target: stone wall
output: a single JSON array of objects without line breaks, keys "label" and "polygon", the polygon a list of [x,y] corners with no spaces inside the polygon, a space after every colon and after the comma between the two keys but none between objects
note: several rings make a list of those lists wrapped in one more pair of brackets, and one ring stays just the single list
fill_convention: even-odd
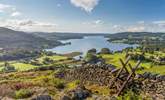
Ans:
[{"label": "stone wall", "polygon": [[102,64],[101,66],[99,65],[92,64],[88,64],[82,67],[74,68],[65,72],[64,73],[64,78],[67,80],[75,80],[77,79],[82,81],[83,82],[89,81],[95,83],[97,83],[101,85],[108,85],[110,82],[113,76],[114,75],[115,75],[118,69],[115,69],[115,67],[111,65]]},{"label": "stone wall", "polygon": [[[115,69],[115,67],[111,65],[103,64],[97,65],[99,64],[88,64],[81,67],[79,67],[67,70],[60,73],[56,74],[56,77],[64,78],[67,80],[80,80],[83,82],[91,82],[96,83],[100,85],[104,85],[109,86],[112,79],[115,76],[119,69]],[[127,88],[132,89],[132,88],[136,88],[136,90],[138,90],[145,93],[145,94],[157,99],[157,98],[161,100],[165,100],[165,75],[154,74],[152,73],[147,72],[143,74],[136,74],[135,79],[133,82],[134,83],[129,84],[129,86],[127,86]],[[128,74],[127,75],[124,71],[120,76],[120,79],[124,81],[127,78]]]}]

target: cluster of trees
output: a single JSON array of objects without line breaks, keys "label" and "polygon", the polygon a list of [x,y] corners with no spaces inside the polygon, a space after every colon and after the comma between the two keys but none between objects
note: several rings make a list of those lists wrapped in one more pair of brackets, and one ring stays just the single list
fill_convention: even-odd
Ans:
[{"label": "cluster of trees", "polygon": [[104,61],[101,57],[101,56],[96,55],[98,54],[109,54],[113,52],[109,51],[111,50],[107,48],[102,48],[100,52],[98,53],[96,52],[98,51],[94,48],[89,50],[88,51],[86,55],[85,60],[85,61],[89,63],[95,63],[100,62],[104,62]]},{"label": "cluster of trees", "polygon": [[3,71],[6,72],[11,72],[16,71],[15,67],[11,65],[7,62],[4,63],[4,67]]}]

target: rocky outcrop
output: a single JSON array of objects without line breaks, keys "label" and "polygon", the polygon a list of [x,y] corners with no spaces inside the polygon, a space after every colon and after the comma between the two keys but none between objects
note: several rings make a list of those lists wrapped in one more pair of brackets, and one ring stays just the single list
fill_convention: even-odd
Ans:
[{"label": "rocky outcrop", "polygon": [[67,95],[64,95],[62,98],[62,100],[84,100],[89,97],[90,97],[92,93],[90,92],[92,91],[90,91],[83,86],[78,86],[77,88],[72,90],[67,93]]}]

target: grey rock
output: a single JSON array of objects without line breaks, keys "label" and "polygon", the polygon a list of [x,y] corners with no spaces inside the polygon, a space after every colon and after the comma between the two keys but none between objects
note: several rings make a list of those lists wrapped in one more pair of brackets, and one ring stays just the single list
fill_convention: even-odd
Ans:
[{"label": "grey rock", "polygon": [[71,100],[71,98],[65,95],[60,99],[63,100]]},{"label": "grey rock", "polygon": [[31,99],[34,100],[54,100],[50,97],[52,96],[46,95],[41,95],[37,96],[38,97]]},{"label": "grey rock", "polygon": [[156,80],[156,76],[159,74],[150,74],[149,77],[149,79]]},{"label": "grey rock", "polygon": [[136,74],[135,78],[137,78],[138,79],[144,77],[140,74]]},{"label": "grey rock", "polygon": [[165,75],[159,75],[155,78],[159,81],[165,81]]},{"label": "grey rock", "polygon": [[145,78],[146,79],[147,77],[148,79],[151,73],[150,72],[146,72],[143,74],[143,78]]}]

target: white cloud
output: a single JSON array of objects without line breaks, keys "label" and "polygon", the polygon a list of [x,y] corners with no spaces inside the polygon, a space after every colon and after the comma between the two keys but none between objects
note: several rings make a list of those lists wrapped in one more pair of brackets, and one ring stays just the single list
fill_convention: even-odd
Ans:
[{"label": "white cloud", "polygon": [[131,32],[144,32],[146,29],[146,27],[142,26],[131,26],[127,28],[126,31]]},{"label": "white cloud", "polygon": [[158,25],[161,27],[164,27],[165,29],[165,20],[161,20],[163,21],[153,21],[153,24]]},{"label": "white cloud", "polygon": [[159,21],[147,22],[149,23],[143,22],[142,21],[131,25],[115,25],[113,26],[113,30],[116,32],[165,32],[165,21]]},{"label": "white cloud", "polygon": [[93,26],[97,25],[101,25],[105,23],[101,20],[99,19],[97,20],[84,22],[81,24],[87,25],[91,25]]},{"label": "white cloud", "polygon": [[93,22],[96,24],[103,24],[103,21],[101,20],[97,20]]},{"label": "white cloud", "polygon": [[14,12],[10,15],[13,17],[20,16],[21,14],[21,13],[17,11],[15,12]]},{"label": "white cloud", "polygon": [[100,0],[70,0],[73,5],[77,7],[79,7],[87,12],[91,12],[94,8],[96,5],[97,7],[97,3],[98,4]]},{"label": "white cloud", "polygon": [[9,10],[12,10],[13,7],[11,5],[1,4],[0,5],[0,13],[3,13]]},{"label": "white cloud", "polygon": [[35,31],[48,32],[52,32],[56,31],[57,24],[56,26],[56,24],[43,22],[35,21],[27,19],[23,20],[13,19],[8,19],[6,20],[0,20],[0,27],[5,27],[10,28],[15,30],[26,31]]},{"label": "white cloud", "polygon": [[20,16],[22,14],[18,11],[17,11],[16,7],[15,7],[11,5],[4,4],[0,4],[0,13],[3,13],[8,14],[13,17]]},{"label": "white cloud", "polygon": [[145,26],[141,24],[135,24],[133,25],[114,25],[113,28],[114,32],[142,32],[146,31],[146,26]]}]

